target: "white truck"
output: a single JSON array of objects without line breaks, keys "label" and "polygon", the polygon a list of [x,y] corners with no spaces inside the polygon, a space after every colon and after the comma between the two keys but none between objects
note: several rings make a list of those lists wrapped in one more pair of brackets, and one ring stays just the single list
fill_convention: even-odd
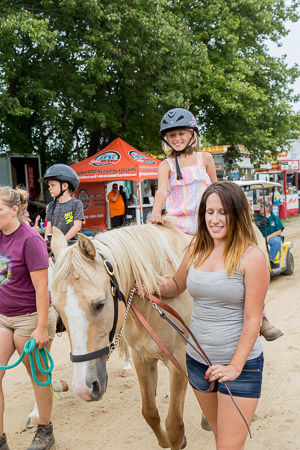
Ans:
[{"label": "white truck", "polygon": [[39,155],[26,155],[26,156],[18,154],[4,154],[0,156],[0,186],[8,186],[15,187],[18,185],[24,185],[28,191],[29,199],[29,212],[31,212],[31,217],[43,211],[46,205],[44,201],[44,197],[42,193],[42,186],[38,181],[41,176],[41,172],[40,159]]}]

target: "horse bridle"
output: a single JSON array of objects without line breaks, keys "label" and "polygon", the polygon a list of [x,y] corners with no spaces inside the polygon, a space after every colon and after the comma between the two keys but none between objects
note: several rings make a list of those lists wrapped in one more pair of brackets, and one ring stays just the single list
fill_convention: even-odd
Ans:
[{"label": "horse bridle", "polygon": [[118,318],[118,305],[119,301],[123,301],[126,306],[125,297],[121,290],[120,290],[118,282],[115,276],[113,267],[109,260],[107,260],[100,252],[99,254],[103,261],[104,266],[110,278],[111,290],[113,298],[114,306],[114,316],[113,325],[111,330],[109,334],[109,342],[107,346],[103,348],[96,351],[81,355],[74,355],[70,353],[70,360],[73,362],[84,362],[92,360],[102,356],[108,355],[112,350],[114,335],[115,335]]}]

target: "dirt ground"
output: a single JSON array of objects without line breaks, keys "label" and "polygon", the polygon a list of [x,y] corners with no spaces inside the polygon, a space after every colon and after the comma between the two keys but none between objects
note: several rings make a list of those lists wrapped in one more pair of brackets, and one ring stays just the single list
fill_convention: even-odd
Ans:
[{"label": "dirt ground", "polygon": [[[252,427],[252,439],[247,439],[246,450],[291,450],[300,449],[300,285],[299,277],[300,265],[300,217],[293,217],[285,222],[285,237],[293,242],[293,253],[295,261],[295,273],[291,276],[278,276],[272,279],[266,302],[268,315],[271,322],[283,330],[284,336],[273,342],[263,341],[265,356],[265,366],[262,395]],[[117,354],[113,354],[108,364],[109,379],[107,392],[101,402],[85,403],[70,391],[63,393],[61,400],[54,400],[52,420],[54,424],[56,443],[55,449],[66,450],[86,449],[101,450],[138,449],[151,450],[160,448],[153,433],[144,420],[140,412],[141,404],[138,382],[135,376],[128,378],[121,378],[122,361]],[[34,403],[33,393],[27,376],[23,367],[19,366],[7,373],[4,379],[4,387],[6,394],[5,428],[11,450],[25,449],[31,441],[34,431],[25,428],[26,419]],[[187,450],[211,450],[215,448],[212,432],[203,431],[200,426],[201,413],[190,387],[186,399],[184,416],[187,440]],[[72,365],[69,359],[69,345],[66,333],[61,337],[57,337],[54,341],[52,355],[55,362],[55,378],[66,380],[71,386],[72,372]],[[159,385],[157,395],[158,406],[163,422],[166,416],[168,404],[168,370],[160,363],[159,368]]]}]

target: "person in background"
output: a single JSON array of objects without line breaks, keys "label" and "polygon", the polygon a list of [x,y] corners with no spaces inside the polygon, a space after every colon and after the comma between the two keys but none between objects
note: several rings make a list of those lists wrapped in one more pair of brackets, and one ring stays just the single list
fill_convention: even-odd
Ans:
[{"label": "person in background", "polygon": [[274,193],[272,192],[268,194],[268,200],[276,205],[278,205],[282,204],[282,196],[279,191],[277,186],[275,187],[274,188]]},{"label": "person in background", "polygon": [[272,211],[272,204],[269,200],[265,200],[265,206],[262,202],[260,205],[260,214],[255,217],[261,222],[258,227],[268,244],[270,249],[269,252],[269,256],[271,267],[276,267],[274,262],[277,254],[281,248],[282,241],[281,238],[281,234],[284,228],[284,226],[278,216],[275,215]]},{"label": "person in background", "polygon": [[111,228],[114,228],[122,226],[124,218],[125,211],[125,207],[123,199],[121,193],[119,192],[117,183],[114,183],[111,191],[107,196],[107,197],[109,201],[110,215],[111,221]]},{"label": "person in background", "polygon": [[[50,301],[48,286],[48,268],[49,264],[46,244],[37,231],[23,222],[23,213],[27,206],[27,191],[5,187],[0,187],[0,316],[0,366],[7,366],[11,357],[16,351],[21,354],[27,341],[32,337],[39,349],[46,348],[50,351],[52,341],[55,335],[56,319],[55,313]],[[27,450],[46,450],[52,447],[55,442],[53,431],[53,426],[50,420],[52,408],[52,395],[47,386],[40,386],[33,381],[28,354],[25,355],[23,362],[31,379],[39,412],[39,423],[33,440]],[[4,397],[2,386],[2,381],[6,371],[0,369],[0,450],[8,450],[7,439],[3,429]],[[39,374],[38,377],[41,382],[46,382],[46,375]]]},{"label": "person in background", "polygon": [[134,194],[130,194],[128,204],[133,205],[137,205],[138,201],[137,203],[137,198]]},{"label": "person in background", "polygon": [[79,179],[75,171],[69,166],[62,164],[56,164],[48,168],[41,181],[46,182],[49,187],[49,192],[54,199],[55,200],[49,203],[46,215],[47,226],[45,232],[45,240],[48,240],[48,236],[52,234],[52,227],[54,226],[60,229],[65,236],[67,241],[77,239],[76,235],[81,229],[82,224],[84,220],[83,206],[81,201],[71,197],[71,192],[75,192],[79,184]]},{"label": "person in background", "polygon": [[123,218],[123,221],[121,225],[123,225],[125,221],[126,216],[128,212],[127,207],[127,197],[125,191],[124,193],[124,189],[123,186],[120,186],[119,189],[119,191],[122,197],[124,204],[125,210]]},{"label": "person in background", "polygon": [[185,109],[178,108],[169,111],[163,116],[160,126],[160,132],[163,143],[163,149],[168,158],[159,165],[158,174],[158,187],[155,197],[150,222],[155,223],[163,223],[164,220],[161,214],[162,209],[166,202],[166,217],[174,218],[174,224],[185,233],[193,235],[196,231],[197,225],[196,220],[198,208],[201,198],[206,188],[217,180],[215,164],[212,155],[209,153],[197,151],[199,147],[199,132],[196,120],[192,113]]},{"label": "person in background", "polygon": [[41,216],[37,215],[34,222],[31,220],[30,215],[27,209],[25,209],[23,215],[23,222],[37,230],[41,229],[40,228],[38,223],[40,219],[40,217]]},{"label": "person in background", "polygon": [[34,225],[33,221],[31,220],[30,215],[27,209],[26,208],[23,212],[23,222],[29,226],[33,227]]},{"label": "person in background", "polygon": [[[201,199],[198,215],[198,227],[195,235],[190,244],[176,273],[159,283],[159,294],[164,297],[178,297],[186,288],[194,300],[194,304],[190,328],[213,365],[208,366],[207,362],[188,344],[186,358],[189,377],[194,385],[193,390],[214,434],[217,449],[244,449],[248,430],[236,408],[238,406],[250,427],[261,393],[263,365],[264,360],[262,344],[259,336],[260,318],[269,283],[269,272],[264,255],[258,247],[245,195],[240,187],[230,182],[216,182],[207,188]],[[231,399],[224,383],[229,387],[235,403]]]}]

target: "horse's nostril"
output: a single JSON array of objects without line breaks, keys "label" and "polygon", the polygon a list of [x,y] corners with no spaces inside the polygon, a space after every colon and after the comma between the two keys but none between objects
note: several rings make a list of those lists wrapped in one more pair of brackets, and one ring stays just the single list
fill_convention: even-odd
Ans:
[{"label": "horse's nostril", "polygon": [[98,399],[100,396],[100,385],[99,381],[95,381],[92,383],[92,387],[91,398],[94,399]]}]

